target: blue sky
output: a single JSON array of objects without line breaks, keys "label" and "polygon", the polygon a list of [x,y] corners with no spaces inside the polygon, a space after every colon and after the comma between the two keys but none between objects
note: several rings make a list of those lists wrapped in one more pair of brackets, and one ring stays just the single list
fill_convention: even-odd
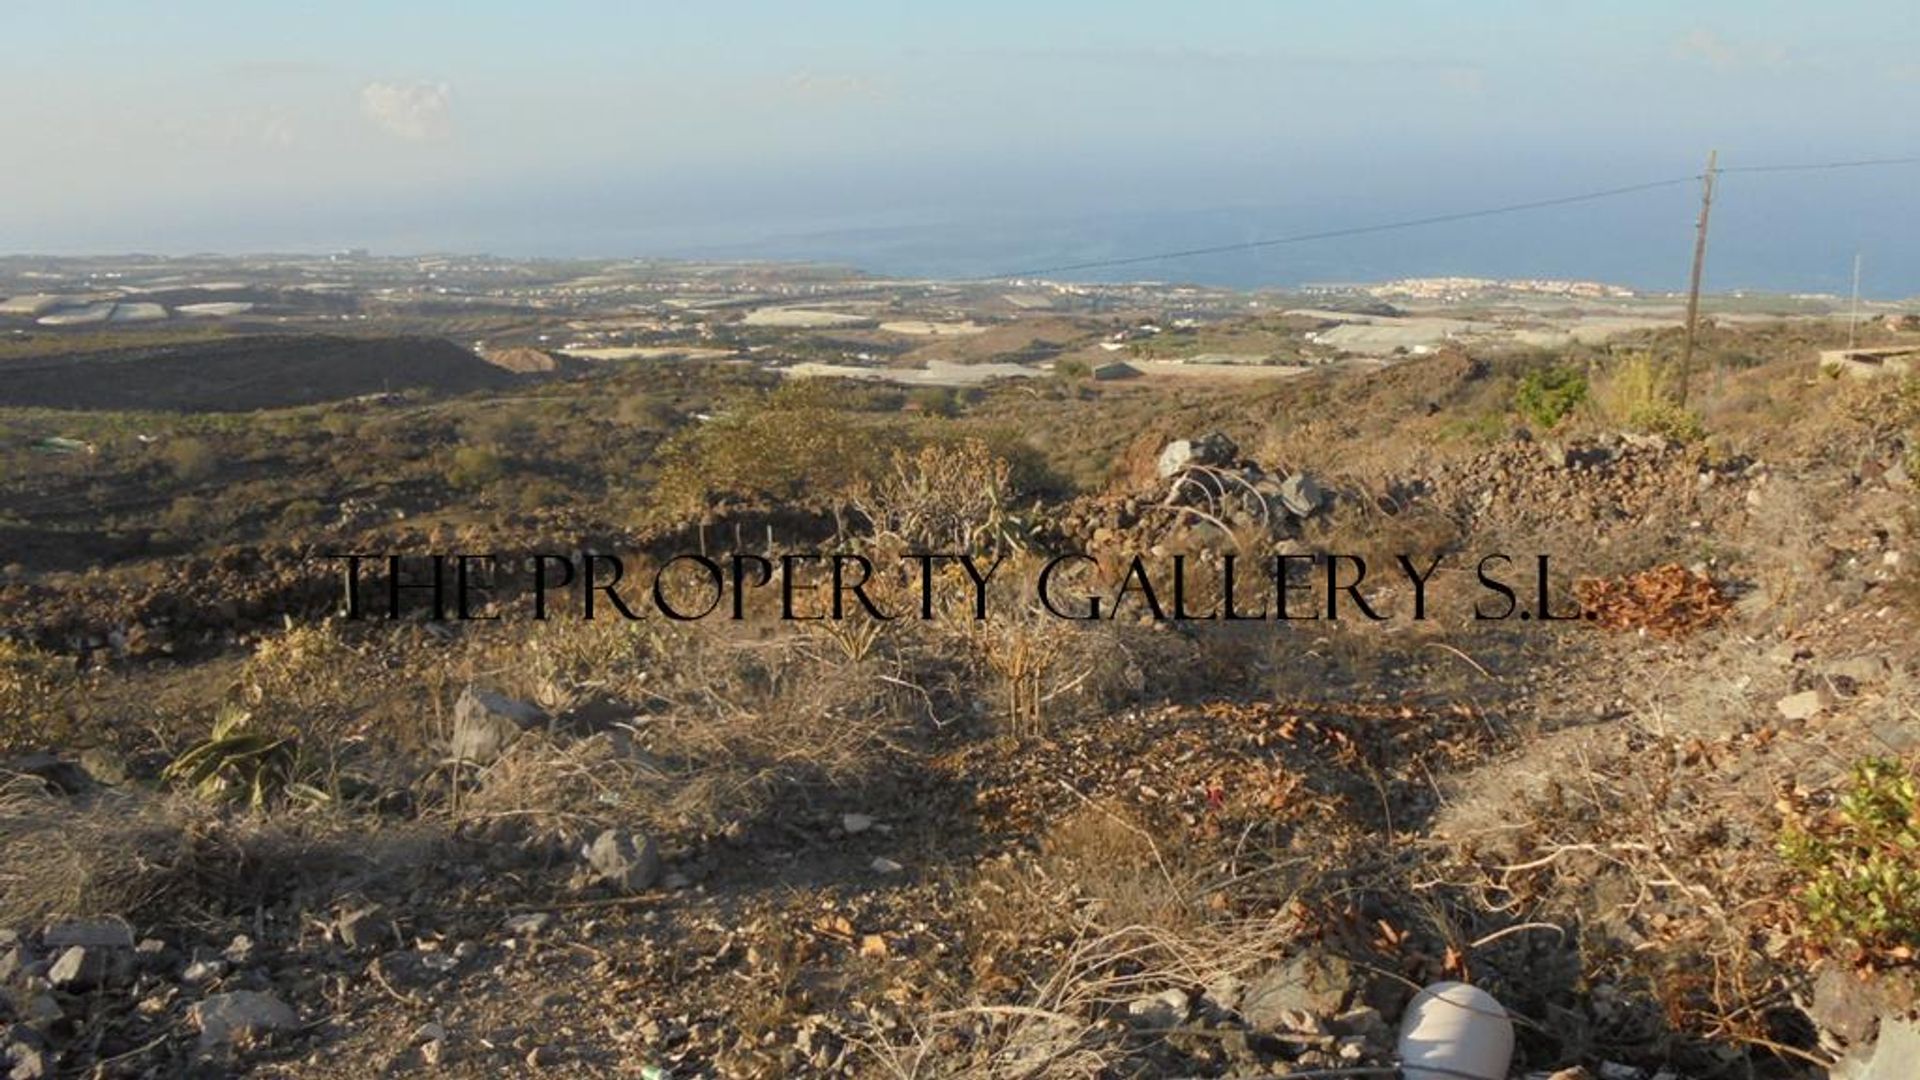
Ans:
[{"label": "blue sky", "polygon": [[[853,3],[692,5],[563,0],[535,5],[488,2],[65,2],[9,11],[9,54],[0,85],[13,153],[0,173],[0,251],[245,250],[339,247],[620,255],[783,246],[885,230],[973,231],[984,221],[1017,236],[1026,224],[1079,222],[1081,247],[1095,222],[1212,214],[1224,229],[1315,227],[1534,198],[1695,171],[1709,146],[1730,164],[1920,153],[1920,22],[1908,2],[1795,3],[1190,3]],[[1911,175],[1817,180],[1816,203],[1843,202],[1914,239]],[[1763,219],[1802,198],[1754,179]],[[1013,266],[1055,254],[1006,249]]]}]

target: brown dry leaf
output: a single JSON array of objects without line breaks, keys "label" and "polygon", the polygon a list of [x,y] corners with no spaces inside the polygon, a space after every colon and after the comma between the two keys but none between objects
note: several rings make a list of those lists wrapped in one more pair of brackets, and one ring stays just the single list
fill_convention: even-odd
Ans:
[{"label": "brown dry leaf", "polygon": [[1715,623],[1732,605],[1711,578],[1671,563],[1640,572],[1611,579],[1584,578],[1574,583],[1574,593],[1589,618],[1601,627],[1623,630],[1643,630],[1658,637],[1677,637]]}]

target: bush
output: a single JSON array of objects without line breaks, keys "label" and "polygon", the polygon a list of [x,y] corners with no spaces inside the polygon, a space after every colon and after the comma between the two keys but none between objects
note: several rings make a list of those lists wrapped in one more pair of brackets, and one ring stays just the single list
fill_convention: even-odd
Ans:
[{"label": "bush", "polygon": [[447,482],[454,487],[468,489],[483,487],[499,480],[505,471],[505,463],[499,454],[486,448],[475,446],[463,446],[455,450],[445,475]]},{"label": "bush", "polygon": [[166,532],[181,535],[210,530],[212,519],[212,506],[206,499],[190,495],[183,495],[172,500],[168,508],[161,516],[160,525]]},{"label": "bush", "polygon": [[1655,434],[1683,442],[1695,440],[1705,433],[1699,414],[1678,405],[1677,388],[1670,372],[1649,354],[1643,352],[1626,356],[1608,373],[1598,393],[1601,412],[1611,424],[1626,430],[1644,434]]},{"label": "bush", "polygon": [[1515,393],[1514,408],[1524,417],[1540,428],[1552,429],[1588,399],[1588,384],[1585,376],[1578,370],[1570,367],[1554,366],[1530,371],[1521,379]]},{"label": "bush", "polygon": [[1003,553],[1026,548],[1034,527],[1010,506],[1014,494],[1011,463],[994,453],[985,440],[968,438],[955,446],[928,445],[915,454],[895,450],[890,472],[852,492],[850,502],[874,535],[892,537],[914,550]]},{"label": "bush", "polygon": [[312,499],[299,499],[288,503],[283,507],[279,517],[281,527],[289,529],[305,528],[318,524],[322,519],[324,511],[320,503]]},{"label": "bush", "polygon": [[818,509],[844,504],[847,494],[883,476],[891,465],[893,451],[917,443],[904,419],[850,412],[836,406],[829,390],[791,385],[710,421],[681,430],[664,444],[659,454],[661,473],[655,491],[656,507],[672,519],[701,514],[720,499],[731,498],[766,504],[788,503]]},{"label": "bush", "polygon": [[959,413],[959,397],[952,387],[929,386],[917,388],[910,392],[909,399],[920,411],[929,415],[944,417],[953,417]]},{"label": "bush", "polygon": [[1855,764],[1849,785],[1831,812],[1789,825],[1781,839],[1782,856],[1803,882],[1794,897],[1807,930],[1830,946],[1910,957],[1920,946],[1920,784],[1910,766],[1896,758],[1870,758]]},{"label": "bush", "polygon": [[217,455],[205,441],[197,438],[184,438],[169,441],[161,451],[161,457],[177,480],[188,482],[204,479],[214,472],[218,464]]}]

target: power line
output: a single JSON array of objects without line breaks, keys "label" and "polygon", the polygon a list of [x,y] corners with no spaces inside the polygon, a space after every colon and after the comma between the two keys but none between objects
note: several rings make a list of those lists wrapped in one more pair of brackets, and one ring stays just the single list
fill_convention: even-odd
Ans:
[{"label": "power line", "polygon": [[[1578,194],[1405,220],[1158,253],[1081,262],[966,280],[997,280],[1014,277],[1032,277],[1083,270],[1107,268],[1165,260],[1246,251],[1315,241],[1380,233],[1606,199],[1655,189],[1699,183],[1705,174],[1696,174]],[[1920,165],[1920,156],[1912,157],[1866,159],[1820,163],[1717,167],[1715,173],[1778,173]]]},{"label": "power line", "polygon": [[[951,284],[975,284],[1231,253],[1404,230],[1603,200],[1647,191],[1700,183],[1704,178],[1703,172],[1582,193],[1428,216],[1253,240],[1137,255],[1073,262],[1018,271],[949,279]],[[1920,156],[1809,163],[1716,167],[1715,174],[1789,173],[1920,165]],[[898,286],[891,283],[807,297],[810,302],[847,299],[896,290]],[[707,304],[708,310],[766,304],[765,298]]]},{"label": "power line", "polygon": [[1811,164],[1794,164],[1722,167],[1716,170],[1720,173],[1773,173],[1849,169],[1920,164],[1920,157],[1869,159]]},{"label": "power line", "polygon": [[1227,253],[1400,230],[1604,199],[1649,190],[1694,183],[1699,178],[1697,174],[1579,194],[1466,211],[1375,224],[1151,254],[1081,262],[968,280],[995,280],[1012,277],[1030,277],[1088,269],[1111,267],[1170,259]]}]

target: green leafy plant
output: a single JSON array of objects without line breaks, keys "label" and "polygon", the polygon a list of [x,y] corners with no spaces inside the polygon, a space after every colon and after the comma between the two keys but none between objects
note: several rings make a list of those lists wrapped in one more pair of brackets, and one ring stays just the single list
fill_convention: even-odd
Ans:
[{"label": "green leafy plant", "polygon": [[1515,391],[1514,408],[1523,416],[1543,429],[1552,429],[1588,399],[1588,384],[1585,375],[1575,368],[1556,366],[1530,370],[1520,381]]},{"label": "green leafy plant", "polygon": [[164,782],[190,791],[208,802],[242,802],[256,810],[283,799],[315,804],[329,801],[328,794],[313,783],[320,771],[303,755],[296,739],[256,728],[252,712],[230,703],[220,708],[208,736],[187,749],[166,766],[161,776]]},{"label": "green leafy plant", "polygon": [[1851,947],[1862,953],[1909,959],[1920,946],[1920,785],[1911,766],[1896,758],[1873,757],[1856,763],[1846,788],[1830,812],[1785,828],[1779,844],[1783,858],[1802,880],[1794,898],[1808,930],[1831,947]]}]

